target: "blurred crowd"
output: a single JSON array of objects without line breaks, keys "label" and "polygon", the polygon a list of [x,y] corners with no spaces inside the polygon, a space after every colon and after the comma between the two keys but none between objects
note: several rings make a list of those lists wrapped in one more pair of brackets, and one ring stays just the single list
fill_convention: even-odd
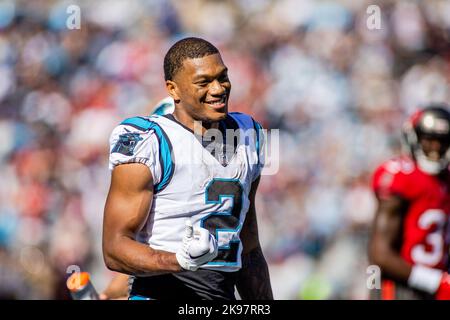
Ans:
[{"label": "blurred crowd", "polygon": [[[95,287],[102,291],[113,274],[104,267],[101,251],[103,208],[110,181],[108,138],[113,127],[125,117],[150,114],[153,104],[166,96],[162,67],[164,54],[174,42],[186,36],[201,36],[218,46],[227,65],[233,87],[230,102],[231,111],[248,112],[266,128],[280,130],[280,167],[277,175],[263,176],[257,200],[260,238],[270,269],[275,299],[367,299],[367,260],[366,245],[375,208],[370,182],[372,172],[379,163],[400,153],[400,126],[406,115],[424,104],[450,101],[450,0],[413,1],[239,0],[224,1],[204,0],[144,0],[58,1],[44,0],[22,1],[0,0],[0,298],[21,299],[68,299],[64,281],[75,266],[92,273]],[[81,8],[81,29],[67,29],[68,7],[74,3]],[[380,29],[373,29],[368,21],[377,11],[366,11],[374,3],[380,10]]]}]

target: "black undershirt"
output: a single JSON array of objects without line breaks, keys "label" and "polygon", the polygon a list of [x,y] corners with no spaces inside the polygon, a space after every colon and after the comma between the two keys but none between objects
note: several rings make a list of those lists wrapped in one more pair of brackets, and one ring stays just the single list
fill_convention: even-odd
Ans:
[{"label": "black undershirt", "polygon": [[138,295],[158,300],[236,300],[234,293],[234,289],[236,282],[238,272],[224,272],[205,269],[199,269],[196,271],[186,271],[161,275],[145,277],[136,277],[133,282],[131,289],[130,295]]}]

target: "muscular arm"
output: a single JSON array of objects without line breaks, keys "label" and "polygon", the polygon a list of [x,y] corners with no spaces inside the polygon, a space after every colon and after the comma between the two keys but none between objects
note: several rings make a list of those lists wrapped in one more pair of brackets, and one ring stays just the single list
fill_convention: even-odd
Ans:
[{"label": "muscular arm", "polygon": [[110,189],[105,205],[103,227],[103,255],[106,266],[112,270],[123,273],[137,275],[145,275],[158,273],[177,272],[181,270],[174,253],[152,249],[148,245],[140,243],[135,240],[136,234],[144,225],[151,207],[153,195],[153,180],[150,172],[143,164],[133,163],[118,166],[113,170]]},{"label": "muscular arm", "polygon": [[379,199],[378,204],[373,231],[369,244],[369,258],[372,263],[380,267],[383,274],[391,278],[400,282],[406,283],[411,272],[412,266],[401,257],[399,253],[395,248],[395,244],[401,234],[402,220],[402,212],[406,203],[400,197],[392,196],[386,199]]},{"label": "muscular arm", "polygon": [[239,272],[238,279],[236,286],[240,295],[243,300],[269,300],[273,299],[272,289],[271,287],[268,267],[262,252],[259,241],[255,205],[255,198],[256,192],[259,182],[259,177],[252,185],[250,196],[250,205],[243,228],[241,232],[241,239],[243,244],[242,263],[242,267]]}]

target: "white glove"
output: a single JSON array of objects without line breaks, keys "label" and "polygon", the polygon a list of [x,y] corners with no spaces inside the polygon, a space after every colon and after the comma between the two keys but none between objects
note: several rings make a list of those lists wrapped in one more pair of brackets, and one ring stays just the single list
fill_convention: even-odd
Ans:
[{"label": "white glove", "polygon": [[206,228],[197,228],[194,230],[192,223],[190,219],[186,221],[185,232],[183,239],[183,244],[176,254],[176,258],[181,267],[186,270],[195,271],[202,265],[214,259],[218,253],[218,246],[215,238]]}]

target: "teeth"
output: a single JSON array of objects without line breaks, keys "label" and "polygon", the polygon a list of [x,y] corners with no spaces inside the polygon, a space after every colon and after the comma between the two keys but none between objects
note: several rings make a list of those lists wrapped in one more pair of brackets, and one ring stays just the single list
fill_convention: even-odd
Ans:
[{"label": "teeth", "polygon": [[221,104],[225,102],[226,97],[222,97],[220,100],[208,102],[206,103],[213,104]]}]

